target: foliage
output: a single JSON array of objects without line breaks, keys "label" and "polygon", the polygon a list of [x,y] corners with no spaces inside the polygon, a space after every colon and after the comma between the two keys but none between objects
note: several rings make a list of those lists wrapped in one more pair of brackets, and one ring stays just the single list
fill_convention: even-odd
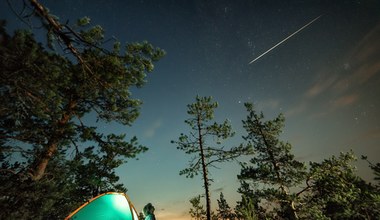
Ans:
[{"label": "foliage", "polygon": [[195,219],[196,220],[202,220],[206,219],[206,212],[203,206],[200,201],[201,196],[199,195],[190,199],[190,204],[191,202],[192,207],[189,212],[191,217]]},{"label": "foliage", "polygon": [[[115,41],[110,49],[105,49],[105,32],[99,25],[90,26],[90,17],[79,19],[75,25],[63,24],[36,0],[22,1],[31,12],[18,17],[33,16],[40,21],[46,32],[48,42],[46,46],[37,42],[32,32],[19,30],[12,35],[6,32],[4,21],[0,21],[0,126],[0,213],[0,219],[63,219],[67,214],[92,197],[107,191],[127,191],[126,187],[120,183],[114,169],[148,149],[140,145],[134,136],[127,142],[125,134],[103,133],[85,118],[92,117],[103,123],[116,122],[129,127],[138,116],[141,101],[131,97],[131,88],[144,86],[146,75],[154,69],[153,63],[164,55],[164,51],[146,42],[128,44],[121,48],[121,42]],[[380,214],[380,163],[372,164],[365,157],[374,173],[377,186],[366,182],[358,176],[352,164],[356,159],[352,152],[346,153],[326,159],[321,162],[311,162],[308,168],[293,157],[291,144],[278,140],[285,122],[282,114],[272,120],[264,121],[264,113],[258,115],[251,104],[246,104],[248,116],[243,125],[247,132],[244,138],[247,144],[225,149],[222,144],[224,140],[233,137],[234,133],[228,121],[221,123],[212,122],[217,104],[209,97],[196,97],[195,103],[187,105],[190,118],[184,122],[191,127],[188,135],[181,134],[177,141],[172,141],[180,149],[193,156],[189,166],[179,173],[191,178],[201,173],[204,181],[206,209],[201,204],[200,195],[191,199],[190,216],[196,219],[348,219],[377,219]],[[248,163],[242,163],[240,177],[241,185],[239,191],[242,195],[234,214],[221,193],[216,216],[211,212],[209,168],[220,162],[230,161],[245,153],[251,153],[252,157]],[[54,50],[58,44],[63,51]]]},{"label": "foliage", "polygon": [[217,215],[218,219],[228,220],[232,220],[235,219],[235,215],[232,211],[232,210],[225,199],[223,194],[221,191],[219,200],[217,200],[218,204]]},{"label": "foliage", "polygon": [[148,149],[138,144],[135,136],[128,141],[125,134],[104,133],[99,131],[93,122],[88,123],[89,116],[98,122],[106,123],[115,122],[129,127],[138,116],[141,101],[131,97],[130,88],[144,86],[147,73],[153,71],[153,63],[164,55],[164,51],[146,42],[128,44],[122,50],[119,42],[115,42],[112,50],[104,49],[104,32],[100,26],[88,27],[90,19],[85,18],[78,21],[78,30],[62,24],[41,5],[35,0],[30,0],[30,7],[35,9],[34,15],[41,20],[48,33],[50,47],[54,40],[78,59],[67,57],[44,47],[41,43],[36,42],[34,35],[30,31],[17,30],[12,37],[5,30],[5,22],[0,22],[0,103],[0,166],[0,195],[1,215],[7,219],[12,218],[61,219],[80,204],[99,193],[107,191],[126,191],[125,187],[119,183],[115,170],[129,158],[133,158]]},{"label": "foliage", "polygon": [[242,200],[240,201],[235,209],[236,209],[236,213],[237,219],[248,220],[256,220],[258,219],[257,210],[257,201],[254,201],[254,197],[249,197],[245,195],[243,195],[242,198]]},{"label": "foliage", "polygon": [[342,154],[338,157],[334,156],[319,163],[311,161],[308,170],[304,164],[295,160],[291,150],[291,145],[277,140],[283,126],[284,120],[282,114],[270,121],[263,121],[263,114],[256,114],[251,104],[246,104],[248,112],[247,120],[242,122],[248,134],[245,138],[254,148],[254,154],[249,163],[244,163],[239,177],[241,184],[239,191],[242,195],[242,201],[238,202],[237,211],[241,216],[247,216],[247,212],[260,219],[361,219],[376,219],[380,213],[379,192],[378,188],[360,178],[352,164],[357,159],[352,152]]},{"label": "foliage", "polygon": [[259,205],[267,201],[273,210],[265,214],[277,218],[287,216],[296,219],[297,215],[295,205],[295,194],[290,192],[290,188],[296,186],[302,181],[306,173],[306,168],[304,164],[294,159],[294,155],[291,152],[291,144],[282,142],[278,139],[284,124],[284,118],[281,114],[275,119],[267,121],[263,121],[264,117],[263,113],[257,114],[252,104],[245,103],[248,113],[247,119],[243,121],[243,125],[248,134],[244,138],[249,144],[253,146],[255,156],[250,159],[250,164],[242,163],[241,173],[238,177],[243,183],[246,182],[253,184],[257,187],[254,193],[257,196]]},{"label": "foliage", "polygon": [[[208,178],[209,167],[214,166],[215,163],[230,161],[248,152],[251,148],[241,145],[237,147],[233,147],[227,150],[222,145],[222,141],[234,136],[234,133],[229,122],[227,120],[220,124],[212,121],[214,117],[214,109],[216,109],[218,105],[216,102],[212,102],[212,97],[197,97],[195,102],[187,106],[188,110],[187,112],[191,117],[184,122],[190,126],[191,130],[189,135],[181,134],[177,141],[171,141],[177,145],[177,149],[183,150],[187,154],[195,155],[190,162],[188,167],[181,171],[180,174],[192,178],[202,172],[204,183],[206,202],[206,215],[208,220],[211,220],[211,205],[209,188],[211,179]],[[213,140],[213,145],[209,144]]]},{"label": "foliage", "polygon": [[[115,170],[123,161],[110,157],[110,154],[103,154],[99,148],[96,152],[91,146],[80,155],[76,155],[73,159],[69,159],[66,151],[57,152],[56,156],[52,158],[46,171],[44,178],[38,181],[33,180],[24,175],[21,169],[25,169],[26,166],[17,163],[11,164],[6,161],[1,160],[2,168],[0,181],[2,194],[4,197],[0,198],[0,209],[4,210],[0,215],[0,219],[11,219],[15,218],[28,219],[29,217],[39,219],[62,219],[79,206],[93,197],[99,194],[110,191],[126,192],[126,188],[122,184],[118,183],[119,178],[115,172]],[[12,170],[18,173],[10,172]]]},{"label": "foliage", "polygon": [[303,213],[301,216],[306,219],[376,219],[380,214],[380,207],[379,192],[372,185],[367,183],[357,176],[355,168],[351,165],[356,159],[353,152],[341,153],[338,158],[334,156],[319,163],[310,163],[310,171],[308,175],[307,188],[306,186],[307,193],[302,199],[302,207]]},{"label": "foliage", "polygon": [[369,161],[367,156],[363,156],[362,154],[362,160],[364,160],[368,162],[369,166],[373,172],[374,176],[374,179],[377,183],[377,187],[379,187],[380,189],[380,163],[373,164],[373,163]]},{"label": "foliage", "polygon": [[65,159],[62,153],[53,158],[46,172],[47,173],[45,177],[39,181],[34,181],[26,176],[20,175],[25,167],[22,163],[15,163],[11,164],[1,158],[0,161],[1,165],[0,186],[1,191],[0,204],[0,219],[62,219],[76,207],[78,207],[82,201],[77,201],[82,197],[78,196],[72,197],[71,193],[76,185],[70,184],[71,180],[71,175],[68,167],[65,163]]}]

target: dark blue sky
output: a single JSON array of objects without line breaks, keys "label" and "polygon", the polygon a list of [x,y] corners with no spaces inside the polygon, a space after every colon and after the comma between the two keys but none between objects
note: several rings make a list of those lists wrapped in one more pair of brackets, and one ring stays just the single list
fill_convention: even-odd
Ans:
[{"label": "dark blue sky", "polygon": [[[140,156],[140,160],[129,162],[119,170],[123,183],[129,188],[129,196],[139,211],[147,201],[156,205],[158,219],[188,219],[189,199],[203,192],[200,178],[188,179],[178,175],[179,170],[186,167],[189,157],[169,142],[188,130],[183,121],[187,119],[186,105],[194,101],[195,95],[212,96],[221,105],[216,111],[216,120],[230,119],[237,134],[230,144],[240,143],[243,132],[240,121],[246,118],[243,102],[253,102],[269,119],[282,112],[286,117],[286,125],[282,138],[292,144],[296,157],[304,161],[317,161],[351,149],[358,155],[368,155],[370,160],[379,162],[380,148],[380,100],[380,2],[375,0],[355,1],[224,1],[220,0],[170,1],[86,1],[82,0],[50,1],[45,0],[44,4],[64,22],[68,20],[72,22],[85,15],[92,19],[92,24],[102,25],[108,37],[115,37],[122,42],[132,42],[146,40],[166,50],[167,55],[157,63],[154,72],[148,76],[148,82],[142,89],[133,89],[133,94],[144,102],[140,118],[129,128],[113,124],[100,126],[105,131],[124,132],[131,136],[136,134],[141,143],[150,147],[150,152]],[[235,192],[239,186],[236,177],[240,169],[237,164],[230,163],[210,171],[215,181],[211,186],[214,206],[220,191],[224,193],[228,202],[233,206],[240,196]],[[3,0],[0,4],[0,19],[7,19],[10,29],[27,27],[17,20]],[[247,64],[252,60],[319,15],[324,16],[252,64]],[[369,179],[369,171],[363,163],[358,163],[362,176]]]}]

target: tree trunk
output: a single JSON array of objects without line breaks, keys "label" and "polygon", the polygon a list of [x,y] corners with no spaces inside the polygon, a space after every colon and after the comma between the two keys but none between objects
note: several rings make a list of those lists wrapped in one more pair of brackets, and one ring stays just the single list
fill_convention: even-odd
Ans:
[{"label": "tree trunk", "polygon": [[29,173],[30,177],[31,175],[32,180],[37,181],[41,179],[44,175],[48,164],[50,160],[54,155],[56,152],[58,148],[59,143],[61,140],[66,130],[65,126],[67,125],[71,118],[73,113],[76,106],[77,105],[75,101],[71,100],[67,106],[66,110],[62,115],[61,119],[57,122],[57,130],[53,131],[51,136],[48,142],[44,148],[44,150],[41,155],[37,156],[36,160],[35,158],[35,163],[33,163],[34,167],[32,167],[30,172]]},{"label": "tree trunk", "polygon": [[[37,163],[36,167],[32,170],[31,175],[32,180],[37,181],[41,179],[44,176],[48,163],[53,156],[57,150],[57,144],[55,143],[53,144],[51,144],[45,152],[43,152],[41,156],[39,161]],[[38,161],[38,158],[37,159]]]},{"label": "tree trunk", "polygon": [[206,165],[204,152],[203,145],[202,132],[201,123],[199,114],[197,119],[198,129],[199,143],[201,158],[202,166],[204,185],[205,190],[206,206],[206,216],[207,220],[211,220],[211,204],[209,188],[208,175],[208,171]]},{"label": "tree trunk", "polygon": [[[262,136],[262,137],[268,153],[276,174],[277,180],[280,185],[281,190],[287,197],[289,194],[289,193],[286,186],[284,184],[282,178],[280,174],[280,168],[274,156],[271,146],[267,140],[265,133],[264,134],[263,129],[261,123],[260,123],[258,118],[255,116],[255,121],[259,128],[260,135]],[[294,201],[292,200],[288,200],[288,204],[286,204],[286,205],[291,213],[291,220],[295,220],[299,219],[294,205]]]}]

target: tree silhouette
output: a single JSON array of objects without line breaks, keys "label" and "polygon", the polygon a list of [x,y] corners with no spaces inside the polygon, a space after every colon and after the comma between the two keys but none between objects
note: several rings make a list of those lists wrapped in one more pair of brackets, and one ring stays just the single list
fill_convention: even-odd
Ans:
[{"label": "tree silhouette", "polygon": [[206,212],[204,208],[201,204],[200,200],[201,196],[199,195],[190,199],[190,204],[191,202],[192,207],[191,207],[189,212],[190,216],[196,220],[202,220],[206,219]]},{"label": "tree silhouette", "polygon": [[232,220],[235,219],[235,215],[232,211],[232,210],[228,204],[224,197],[224,195],[221,191],[220,196],[221,197],[217,200],[218,204],[217,215],[218,219],[228,220]]},{"label": "tree silhouette", "polygon": [[297,195],[305,194],[299,199],[302,205],[300,208],[301,217],[306,219],[376,219],[380,214],[380,200],[379,193],[373,185],[367,183],[356,174],[356,168],[351,164],[357,160],[352,151],[347,153],[342,153],[337,157],[333,156],[319,163],[315,162],[310,162],[310,170],[306,182],[306,187]]},{"label": "tree silhouette", "polygon": [[284,124],[284,118],[281,114],[273,120],[264,121],[264,117],[263,113],[257,114],[252,104],[246,103],[245,106],[248,112],[247,120],[243,121],[243,125],[247,132],[247,134],[244,138],[253,148],[254,155],[250,160],[249,164],[246,163],[242,164],[241,174],[237,177],[244,183],[251,183],[256,189],[253,193],[257,196],[258,202],[263,201],[267,201],[272,203],[276,216],[286,216],[291,219],[298,219],[296,207],[295,194],[290,192],[290,188],[296,186],[305,178],[306,172],[306,168],[304,164],[294,159],[294,155],[291,152],[291,145],[278,140]]},{"label": "tree silhouette", "polygon": [[321,162],[310,162],[308,171],[304,164],[296,160],[291,152],[291,145],[280,141],[279,137],[284,123],[284,118],[281,114],[273,120],[264,121],[264,113],[258,115],[251,104],[245,104],[249,114],[243,124],[248,134],[244,137],[253,147],[254,154],[248,163],[242,163],[241,173],[238,177],[241,181],[240,193],[242,193],[242,201],[238,203],[238,210],[241,214],[255,217],[256,212],[259,219],[269,218],[274,219],[376,219],[380,212],[380,200],[378,188],[366,182],[356,174],[355,169],[352,164],[356,159],[353,153],[341,153],[339,157],[333,156]]},{"label": "tree silhouette", "polygon": [[214,117],[214,109],[216,109],[218,105],[216,102],[212,102],[212,97],[197,97],[193,104],[189,104],[187,113],[190,115],[190,119],[185,120],[185,123],[189,125],[191,129],[189,135],[181,134],[177,141],[171,141],[177,145],[177,149],[183,150],[187,154],[193,155],[193,157],[189,164],[189,167],[181,171],[180,170],[180,175],[186,175],[186,177],[191,178],[201,173],[203,178],[203,186],[205,190],[206,206],[206,216],[207,220],[211,220],[211,210],[210,191],[209,189],[211,180],[208,176],[210,167],[214,166],[214,164],[233,160],[238,157],[248,152],[250,148],[242,145],[228,149],[226,149],[221,145],[223,140],[230,138],[234,135],[231,126],[227,120],[220,124],[211,121]]}]

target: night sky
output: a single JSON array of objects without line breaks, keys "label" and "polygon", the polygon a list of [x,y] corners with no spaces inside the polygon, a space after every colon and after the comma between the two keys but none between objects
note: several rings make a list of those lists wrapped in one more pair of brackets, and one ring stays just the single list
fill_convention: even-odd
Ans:
[{"label": "night sky", "polygon": [[[187,104],[194,102],[196,95],[213,97],[219,104],[216,114],[216,121],[230,120],[236,133],[235,138],[225,144],[230,145],[241,143],[244,132],[241,121],[247,117],[243,102],[251,102],[270,119],[282,112],[286,118],[282,140],[291,142],[296,158],[302,161],[317,161],[352,149],[356,155],[367,155],[372,162],[380,162],[380,98],[380,2],[376,0],[350,1],[276,1],[244,0],[144,1],[67,0],[63,1],[40,1],[64,22],[68,20],[73,23],[78,17],[89,16],[94,24],[99,24],[106,30],[106,38],[115,37],[122,42],[133,42],[146,40],[166,51],[167,55],[155,65],[155,71],[148,76],[146,85],[139,89],[132,89],[133,96],[142,100],[141,115],[131,127],[125,127],[115,124],[99,125],[103,132],[127,133],[128,137],[137,136],[141,143],[151,148],[148,152],[139,156],[139,160],[131,160],[118,171],[132,201],[139,212],[148,201],[155,206],[157,219],[190,219],[188,212],[190,206],[189,199],[203,193],[201,177],[187,179],[177,173],[186,166],[190,158],[169,141],[177,139],[180,133],[189,131],[185,124]],[[241,196],[236,192],[239,186],[236,176],[240,171],[240,166],[232,161],[209,171],[214,181],[211,186],[213,207],[217,204],[216,200],[222,191],[232,207]],[[27,28],[10,10],[5,1],[0,1],[0,19],[8,20],[8,29]],[[252,60],[321,14],[318,20],[252,64],[247,64]],[[367,180],[371,179],[370,171],[364,162],[358,162],[359,174]],[[85,119],[95,124],[91,115]]]}]

